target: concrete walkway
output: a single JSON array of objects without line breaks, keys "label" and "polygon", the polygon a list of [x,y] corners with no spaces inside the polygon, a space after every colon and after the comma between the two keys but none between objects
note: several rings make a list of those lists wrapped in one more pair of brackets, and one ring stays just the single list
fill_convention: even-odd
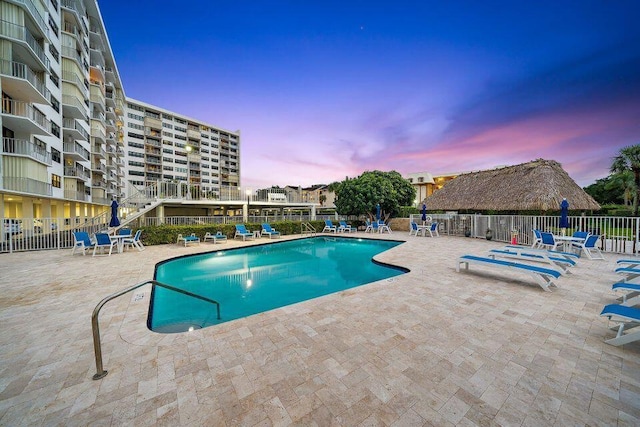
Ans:
[{"label": "concrete walkway", "polygon": [[[640,343],[617,348],[603,342],[616,334],[599,314],[603,306],[616,301],[610,285],[618,279],[613,272],[615,258],[608,254],[606,262],[581,259],[573,274],[559,278],[560,288],[546,293],[526,275],[471,265],[469,272],[455,273],[455,259],[465,253],[484,254],[501,243],[455,237],[425,238],[398,232],[374,237],[407,241],[377,259],[409,268],[411,273],[220,325],[182,334],[156,334],[145,329],[150,290],[148,286],[105,305],[100,318],[106,378],[95,381],[90,378],[96,372],[90,320],[94,307],[105,296],[153,277],[156,262],[180,255],[255,244],[230,240],[227,244],[163,245],[106,257],[72,256],[70,250],[0,254],[0,426],[112,426],[129,425],[208,426],[331,425],[358,426],[461,425],[560,426],[573,425],[640,426]],[[365,237],[362,232],[347,237]]]}]

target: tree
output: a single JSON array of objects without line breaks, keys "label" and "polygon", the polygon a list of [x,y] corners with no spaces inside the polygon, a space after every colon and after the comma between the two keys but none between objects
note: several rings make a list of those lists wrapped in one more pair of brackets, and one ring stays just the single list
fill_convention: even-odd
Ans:
[{"label": "tree", "polygon": [[356,178],[351,179],[347,178],[343,181],[330,184],[329,188],[334,191],[336,196],[335,205],[338,212],[343,215],[356,215],[369,214],[374,215],[376,211],[376,206],[379,202],[383,214],[394,216],[400,211],[400,207],[412,204],[415,197],[415,188],[396,171],[386,172],[377,171],[368,171]]},{"label": "tree", "polygon": [[623,173],[630,170],[633,174],[634,180],[633,180],[635,189],[634,204],[634,216],[638,216],[638,203],[640,192],[640,145],[635,145],[622,148],[617,156],[613,160],[611,168],[611,173]]},{"label": "tree", "polygon": [[321,206],[324,206],[325,201],[326,203],[327,197],[327,196],[323,194],[322,193],[319,197],[319,201]]},{"label": "tree", "polygon": [[633,198],[634,191],[633,188],[633,177],[630,171],[623,173],[612,174],[604,178],[597,179],[596,182],[584,188],[585,192],[592,196],[600,205],[612,204],[623,204],[628,205]]}]

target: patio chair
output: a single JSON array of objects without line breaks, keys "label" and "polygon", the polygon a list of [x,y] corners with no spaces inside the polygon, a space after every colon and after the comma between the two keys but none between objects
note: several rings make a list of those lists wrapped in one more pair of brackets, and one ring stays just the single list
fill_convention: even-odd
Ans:
[{"label": "patio chair", "polygon": [[347,221],[342,220],[340,222],[339,220],[338,232],[355,232],[358,230],[345,222]]},{"label": "patio chair", "polygon": [[610,329],[617,329],[616,337],[604,341],[608,344],[619,346],[640,340],[640,330],[636,329],[629,333],[624,332],[639,327],[640,325],[640,308],[626,306],[615,304],[611,304],[604,307],[600,315],[603,316],[608,317],[610,321],[619,322],[618,326]]},{"label": "patio chair", "polygon": [[331,220],[325,220],[325,226],[322,231],[323,232],[332,232],[337,233],[337,227],[334,225],[333,224]]},{"label": "patio chair", "polygon": [[123,246],[125,247],[129,246],[133,248],[134,247],[135,247],[140,251],[144,250],[145,249],[140,238],[142,230],[137,230],[135,234],[132,238],[125,238],[123,241]]},{"label": "patio chair", "polygon": [[421,233],[421,230],[419,230],[417,223],[416,223],[412,221],[411,222],[410,236],[413,235],[417,236],[420,231]]},{"label": "patio chair", "polygon": [[76,231],[78,232],[73,232],[74,242],[72,253],[72,255],[75,254],[76,249],[81,250],[83,255],[86,255],[86,250],[93,248],[94,244],[91,239],[88,233],[83,231]]},{"label": "patio chair", "polygon": [[366,227],[365,229],[365,233],[370,232],[374,232],[373,225],[369,220],[365,220]]},{"label": "patio chair", "polygon": [[195,234],[195,233],[190,234],[192,235],[186,236],[181,235],[183,234],[178,234],[177,240],[176,243],[178,244],[183,241],[185,247],[189,245],[188,244],[192,243],[196,243],[200,244],[200,240]]},{"label": "patio chair", "polygon": [[279,238],[281,237],[280,232],[276,231],[275,229],[271,227],[269,223],[263,223],[262,225],[261,236],[267,236],[270,238]]},{"label": "patio chair", "polygon": [[537,229],[534,229],[533,232],[534,234],[533,243],[531,247],[535,249],[543,246],[542,244],[542,240],[541,231]]},{"label": "patio chair", "polygon": [[246,229],[245,225],[243,224],[237,224],[235,225],[236,231],[233,239],[241,237],[244,242],[247,238],[252,239],[254,238],[254,234]]},{"label": "patio chair", "polygon": [[598,235],[589,235],[584,242],[575,246],[575,247],[579,254],[584,251],[588,258],[592,260],[605,260],[605,259],[601,251],[596,244],[600,236]]},{"label": "patio chair", "polygon": [[578,240],[573,240],[571,243],[571,250],[575,252],[580,256],[580,255],[582,251],[581,245],[587,238],[590,234],[589,232],[577,231],[575,232],[574,232],[572,236],[576,239],[582,239],[582,241]]},{"label": "patio chair", "polygon": [[93,253],[94,258],[99,248],[104,256],[107,248],[109,248],[108,256],[112,255],[113,248],[117,246],[117,240],[112,240],[108,233],[95,233],[95,243]]},{"label": "patio chair", "polygon": [[437,222],[433,222],[430,226],[429,228],[425,229],[430,235],[430,237],[439,237],[438,224]]},{"label": "patio chair", "polygon": [[542,248],[546,248],[546,249],[555,251],[557,248],[558,243],[555,239],[553,234],[548,232],[544,232],[540,231],[542,242],[539,246]]},{"label": "patio chair", "polygon": [[380,220],[379,219],[377,228],[379,233],[384,233],[385,231],[389,233],[392,233],[392,231],[390,228],[384,221]]}]

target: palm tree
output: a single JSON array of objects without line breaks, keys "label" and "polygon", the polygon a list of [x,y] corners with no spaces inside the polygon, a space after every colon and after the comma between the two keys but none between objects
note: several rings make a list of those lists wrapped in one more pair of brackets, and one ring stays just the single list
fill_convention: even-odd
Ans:
[{"label": "palm tree", "polygon": [[638,202],[640,193],[640,145],[635,145],[622,148],[617,156],[613,160],[610,171],[613,173],[623,173],[630,170],[633,174],[634,178],[635,193],[634,202],[634,216],[638,216],[638,210],[639,206]]}]

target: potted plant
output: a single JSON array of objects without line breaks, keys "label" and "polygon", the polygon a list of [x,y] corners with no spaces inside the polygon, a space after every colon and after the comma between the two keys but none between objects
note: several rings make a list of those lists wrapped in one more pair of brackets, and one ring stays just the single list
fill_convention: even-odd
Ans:
[{"label": "potted plant", "polygon": [[487,227],[486,234],[486,239],[488,240],[492,240],[493,236],[493,232],[492,229],[488,228]]}]

